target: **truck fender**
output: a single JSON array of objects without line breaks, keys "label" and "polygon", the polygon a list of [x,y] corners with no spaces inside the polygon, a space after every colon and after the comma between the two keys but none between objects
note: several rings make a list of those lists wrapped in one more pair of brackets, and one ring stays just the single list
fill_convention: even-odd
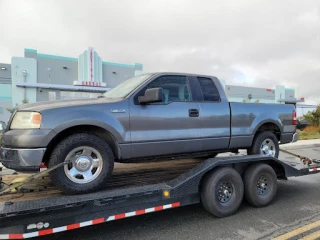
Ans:
[{"label": "truck fender", "polygon": [[95,119],[85,118],[81,118],[83,119],[79,119],[68,121],[58,125],[57,127],[52,130],[54,130],[56,134],[58,134],[65,130],[69,129],[69,128],[83,125],[90,126],[94,126],[102,128],[111,133],[118,143],[123,143],[124,141],[124,136],[121,136],[120,133],[124,133],[125,131],[121,125],[120,123],[111,118],[107,120],[114,121],[112,123],[112,125],[117,127],[118,131],[108,123],[104,122]]},{"label": "truck fender", "polygon": [[255,126],[253,131],[252,132],[254,136],[258,130],[262,125],[266,124],[271,123],[277,126],[281,133],[283,130],[283,125],[280,119],[279,118],[275,118],[273,119],[269,118],[267,119],[263,119],[261,122],[259,119],[255,119],[253,123],[251,124],[254,126]]}]

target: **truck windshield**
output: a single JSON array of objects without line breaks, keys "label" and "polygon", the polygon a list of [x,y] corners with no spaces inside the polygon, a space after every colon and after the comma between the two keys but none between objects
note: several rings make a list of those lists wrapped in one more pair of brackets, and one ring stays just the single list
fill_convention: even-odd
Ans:
[{"label": "truck windshield", "polygon": [[128,95],[145,81],[153,74],[144,74],[142,75],[136,76],[128,79],[123,82],[114,88],[104,93],[103,94],[104,97],[109,98],[124,98]]}]

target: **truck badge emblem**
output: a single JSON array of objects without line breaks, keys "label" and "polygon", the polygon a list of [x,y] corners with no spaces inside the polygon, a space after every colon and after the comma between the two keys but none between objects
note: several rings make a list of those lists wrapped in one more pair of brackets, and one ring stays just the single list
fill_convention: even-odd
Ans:
[{"label": "truck badge emblem", "polygon": [[127,111],[124,109],[112,109],[111,112],[114,113],[124,113]]}]

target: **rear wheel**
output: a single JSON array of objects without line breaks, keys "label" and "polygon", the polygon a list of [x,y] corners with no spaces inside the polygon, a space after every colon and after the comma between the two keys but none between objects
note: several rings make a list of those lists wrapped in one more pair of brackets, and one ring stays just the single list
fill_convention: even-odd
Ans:
[{"label": "rear wheel", "polygon": [[243,182],[241,177],[239,173],[235,170],[231,168],[224,167],[207,174],[204,179],[202,183],[201,196],[202,203],[205,209],[209,212],[217,217],[224,217],[229,216],[235,213],[239,207],[242,202],[243,198],[244,191]]},{"label": "rear wheel", "polygon": [[110,147],[103,139],[91,133],[80,133],[69,136],[58,144],[53,151],[49,163],[49,168],[67,160],[70,160],[70,164],[67,164],[62,167],[55,170],[50,173],[50,178],[59,189],[65,193],[71,194],[92,192],[101,189],[112,174],[114,163],[114,156]]},{"label": "rear wheel", "polygon": [[264,164],[259,163],[249,166],[245,172],[244,177],[245,199],[252,205],[256,207],[262,207],[268,205],[274,198],[276,194],[277,190],[277,177],[275,172],[271,166]]},{"label": "rear wheel", "polygon": [[267,131],[263,132],[261,132],[257,134],[253,141],[253,142],[252,146],[248,149],[247,154],[250,155],[260,154],[264,156],[269,156],[273,157],[278,158],[279,154],[279,142],[276,136],[273,132]]}]

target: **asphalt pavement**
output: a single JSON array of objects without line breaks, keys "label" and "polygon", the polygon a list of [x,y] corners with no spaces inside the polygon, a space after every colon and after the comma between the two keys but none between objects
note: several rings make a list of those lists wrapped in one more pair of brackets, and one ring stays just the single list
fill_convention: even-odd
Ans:
[{"label": "asphalt pavement", "polygon": [[[290,178],[286,181],[279,181],[278,192],[275,199],[271,205],[263,208],[253,208],[244,201],[236,214],[226,218],[216,218],[205,211],[200,204],[157,212],[149,214],[124,219],[66,232],[56,235],[47,236],[41,239],[93,239],[109,239],[116,240],[120,239],[141,240],[146,239],[150,240],[175,239],[203,239],[272,239],[277,236],[290,232],[300,227],[320,220],[320,174],[294,178]],[[295,153],[302,153],[310,158],[320,158],[320,147],[316,147],[300,149],[295,146]],[[288,159],[292,157],[286,154],[281,154],[279,158]],[[290,239],[297,239],[306,234],[301,233],[295,237]]]}]

